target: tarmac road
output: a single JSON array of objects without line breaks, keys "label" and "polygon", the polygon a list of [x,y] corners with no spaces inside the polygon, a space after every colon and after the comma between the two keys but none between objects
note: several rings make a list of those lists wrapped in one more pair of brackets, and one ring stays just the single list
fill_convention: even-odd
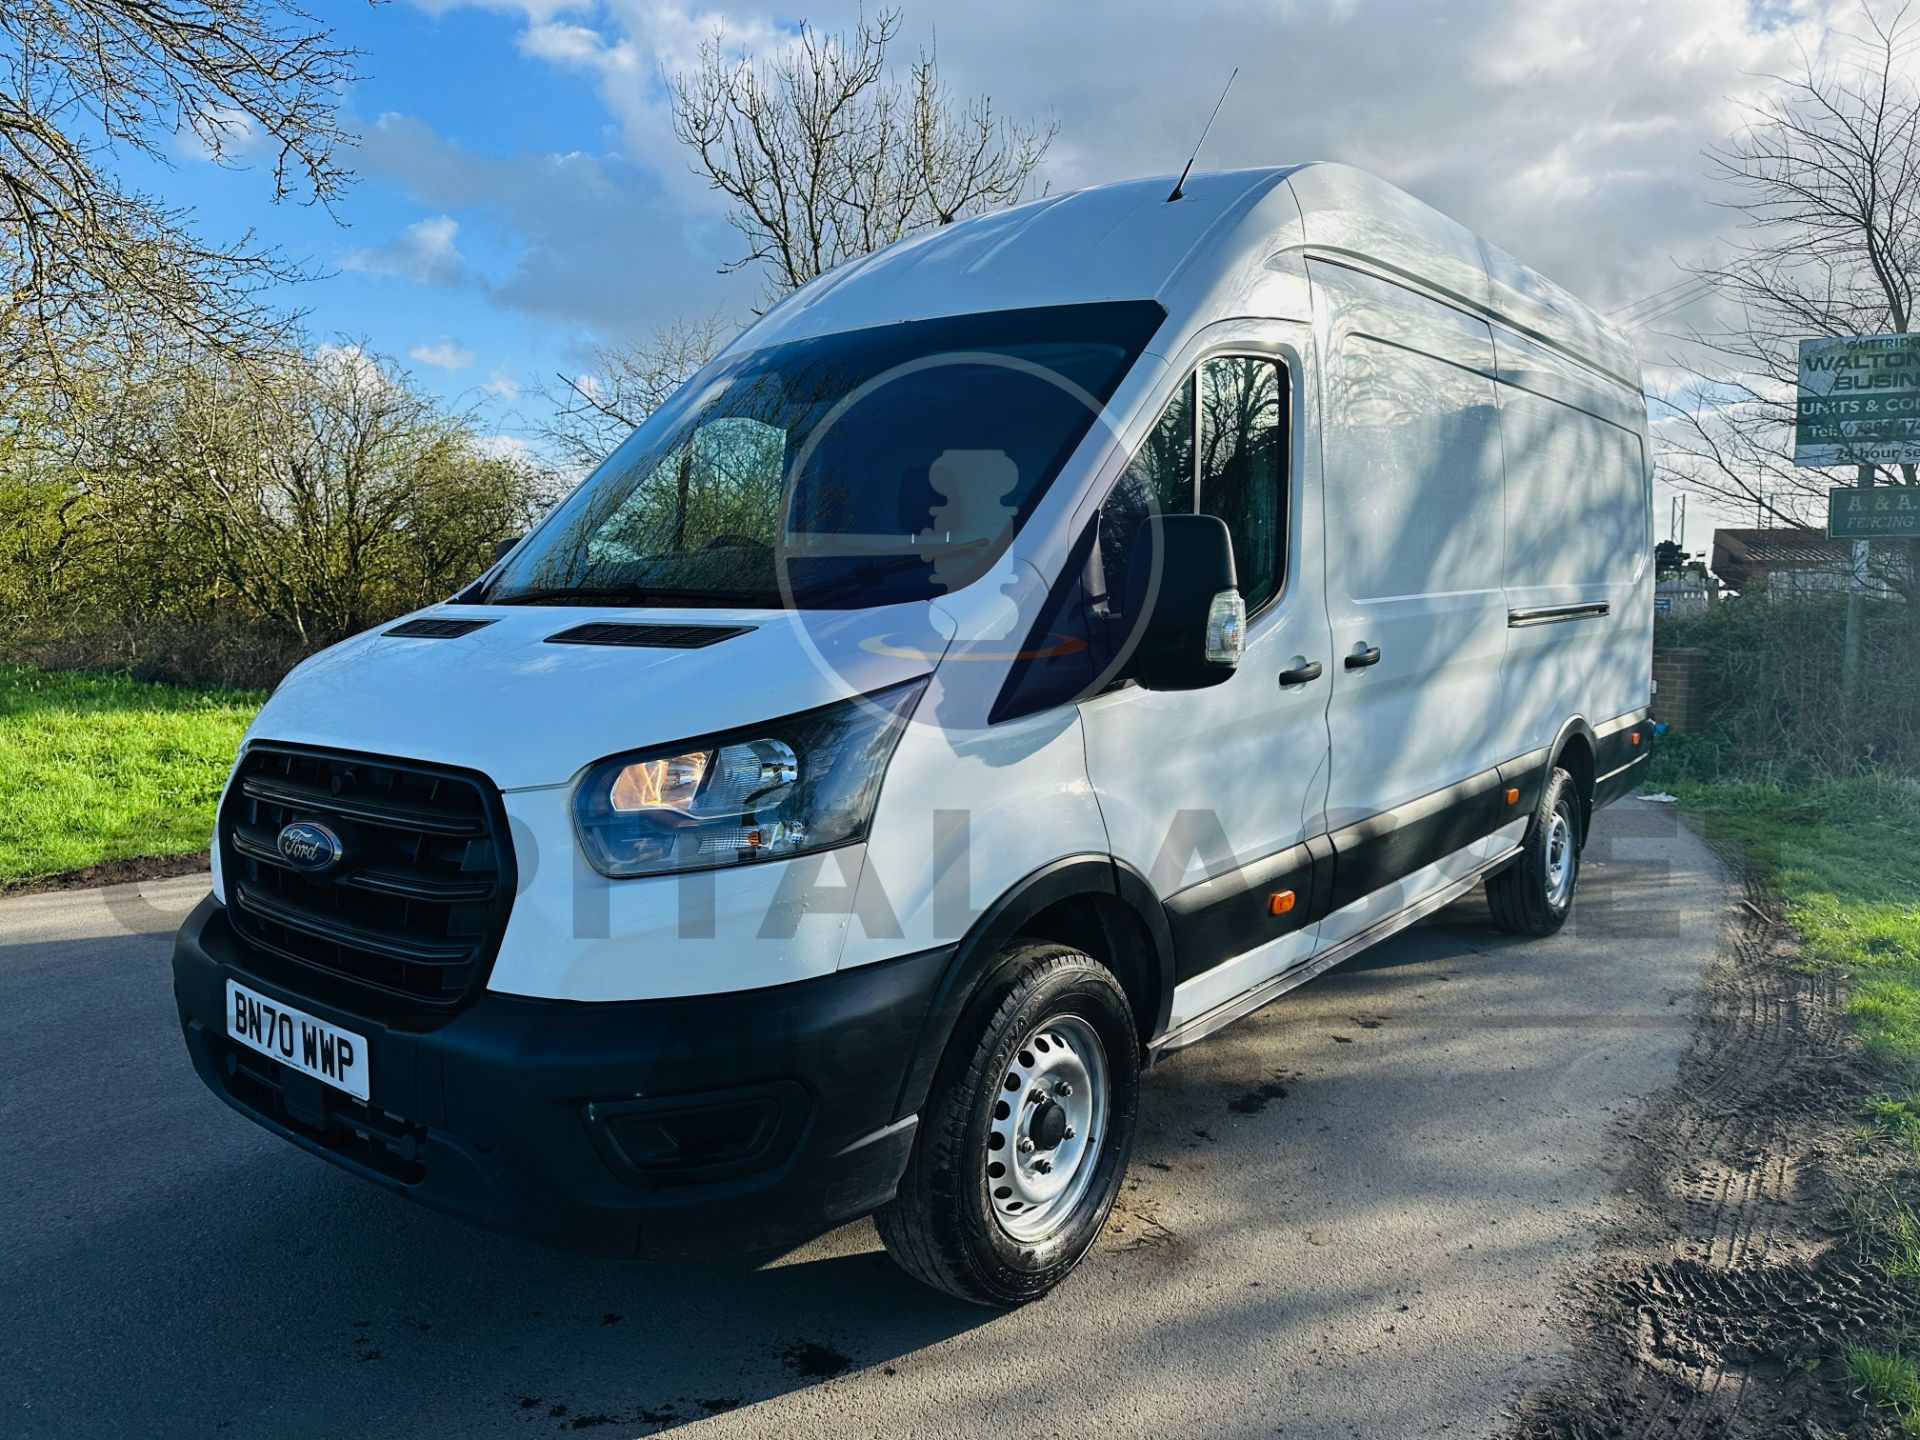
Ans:
[{"label": "tarmac road", "polygon": [[763,1266],[594,1262],[472,1230],[380,1192],[258,1131],[202,1089],[179,1042],[170,991],[167,931],[204,888],[204,878],[0,900],[0,1429],[17,1436],[632,1436],[687,1423],[701,1435],[1087,1435],[1473,1436],[1499,1430],[1510,1399],[1565,1361],[1554,1321],[1605,1217],[1636,1100],[1668,1083],[1688,1036],[1693,993],[1720,940],[1726,885],[1708,853],[1660,804],[1630,800],[1601,815],[1572,925],[1548,942],[1520,942],[1491,930],[1479,899],[1463,902],[1160,1067],[1148,1077],[1130,1187],[1102,1245],[1054,1297],[1011,1315],[976,1309],[923,1290],[890,1267],[864,1221]]}]

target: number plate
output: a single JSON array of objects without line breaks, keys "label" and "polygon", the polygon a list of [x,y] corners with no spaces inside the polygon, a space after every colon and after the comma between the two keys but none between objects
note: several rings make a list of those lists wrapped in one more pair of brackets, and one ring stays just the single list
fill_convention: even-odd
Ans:
[{"label": "number plate", "polygon": [[227,983],[227,1034],[237,1042],[364,1101],[369,1099],[368,1045],[364,1037],[326,1023],[298,1009],[255,992],[229,979]]}]

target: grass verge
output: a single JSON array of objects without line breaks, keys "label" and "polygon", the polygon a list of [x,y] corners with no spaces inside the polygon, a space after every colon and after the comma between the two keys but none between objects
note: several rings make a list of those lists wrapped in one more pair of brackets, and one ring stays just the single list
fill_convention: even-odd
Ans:
[{"label": "grass verge", "polygon": [[188,853],[207,847],[218,793],[247,724],[264,699],[263,692],[189,691],[111,675],[48,672],[22,666],[0,665],[0,886],[121,859]]},{"label": "grass verge", "polygon": [[1920,1374],[1913,1361],[1898,1352],[1859,1347],[1848,1354],[1848,1372],[1859,1388],[1862,1400],[1873,1408],[1888,1412],[1902,1435],[1920,1436]]},{"label": "grass verge", "polygon": [[[1920,783],[1905,778],[1875,777],[1824,782],[1796,788],[1702,778],[1695,765],[1702,753],[1684,737],[1667,737],[1675,742],[1655,777],[1655,785],[1671,790],[1712,840],[1734,844],[1781,902],[1800,937],[1807,963],[1843,973],[1849,990],[1849,1009],[1865,1045],[1879,1058],[1920,1071]],[[1920,1145],[1920,1112],[1910,1111],[1910,1139]]]},{"label": "grass verge", "polygon": [[[1886,1064],[1890,1091],[1869,1103],[1862,1133],[1920,1162],[1920,992],[1920,783],[1903,777],[1874,776],[1793,786],[1725,778],[1727,746],[1710,739],[1670,735],[1656,753],[1655,787],[1670,790],[1711,840],[1733,847],[1779,904],[1799,936],[1805,965],[1839,974],[1846,984],[1848,1010],[1866,1049]],[[1920,1215],[1911,1200],[1910,1169],[1853,1196],[1846,1223],[1862,1259],[1903,1293],[1920,1295]],[[1904,1333],[1854,1348],[1843,1357],[1857,1397],[1888,1430],[1920,1440],[1920,1370],[1906,1351]]]}]

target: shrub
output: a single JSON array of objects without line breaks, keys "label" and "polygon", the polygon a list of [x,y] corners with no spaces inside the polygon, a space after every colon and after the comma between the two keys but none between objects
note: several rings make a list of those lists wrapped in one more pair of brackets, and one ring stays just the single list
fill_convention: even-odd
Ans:
[{"label": "shrub", "polygon": [[1706,733],[1685,742],[1686,779],[1733,774],[1788,783],[1814,776],[1837,776],[1883,769],[1920,770],[1920,619],[1913,606],[1890,601],[1866,605],[1861,633],[1860,685],[1850,705],[1842,695],[1845,599],[1774,603],[1757,598],[1735,598],[1703,614],[1659,619],[1656,625],[1657,646],[1698,648],[1706,653],[1701,698]]}]

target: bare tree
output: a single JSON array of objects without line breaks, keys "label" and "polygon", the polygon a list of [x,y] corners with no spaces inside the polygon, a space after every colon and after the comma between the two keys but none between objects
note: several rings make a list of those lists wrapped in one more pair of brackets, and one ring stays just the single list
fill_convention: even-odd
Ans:
[{"label": "bare tree", "polygon": [[594,352],[589,372],[577,377],[556,375],[556,384],[539,391],[551,404],[551,418],[540,426],[540,435],[561,465],[583,471],[594,467],[721,349],[731,328],[716,315],[695,320],[677,319],[635,344],[602,346]]},{"label": "bare tree", "polygon": [[728,199],[730,220],[747,241],[747,252],[726,269],[765,266],[770,299],[845,261],[918,231],[1022,199],[1058,125],[1019,124],[1000,117],[986,95],[958,102],[941,79],[936,54],[924,51],[902,80],[889,71],[886,51],[900,29],[897,9],[858,20],[849,34],[824,35],[804,22],[788,46],[767,58],[727,51],[723,34],[703,44],[697,69],[671,80],[676,135],[695,154],[695,169]]},{"label": "bare tree", "polygon": [[296,272],[282,259],[244,236],[230,244],[209,244],[191,233],[185,213],[121,186],[105,169],[118,151],[170,162],[168,146],[187,136],[220,164],[267,156],[276,200],[292,195],[326,206],[347,180],[338,155],[350,141],[337,119],[341,91],[353,78],[354,52],[334,41],[329,28],[287,0],[7,0],[0,7],[0,401],[35,382],[58,384],[87,354],[136,334],[184,333],[224,351],[270,347],[283,336],[286,320],[263,300],[263,288]]},{"label": "bare tree", "polygon": [[[1920,93],[1908,75],[1907,60],[1915,35],[1905,2],[1892,9],[1863,3],[1860,33],[1834,32],[1826,54],[1805,54],[1791,74],[1771,76],[1775,90],[1750,108],[1746,126],[1710,155],[1716,177],[1732,192],[1724,203],[1741,217],[1740,232],[1725,261],[1693,268],[1719,300],[1713,325],[1688,331],[1676,366],[1687,378],[1662,404],[1663,474],[1673,483],[1789,525],[1822,525],[1827,490],[1855,479],[1853,466],[1842,473],[1793,467],[1792,452],[1800,338],[1904,332],[1910,327],[1920,272]],[[1914,466],[1903,466],[1882,478],[1914,484]]]}]

